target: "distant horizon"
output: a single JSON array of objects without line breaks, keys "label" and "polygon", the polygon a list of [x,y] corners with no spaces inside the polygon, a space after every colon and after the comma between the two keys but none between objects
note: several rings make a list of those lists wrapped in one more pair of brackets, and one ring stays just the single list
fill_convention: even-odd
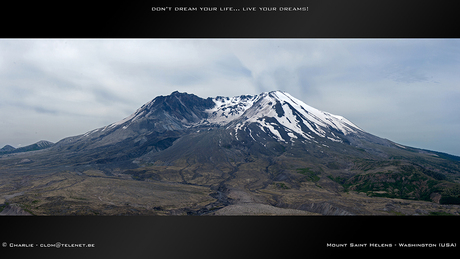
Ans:
[{"label": "distant horizon", "polygon": [[402,145],[460,156],[459,117],[456,113],[460,110],[459,68],[460,40],[456,39],[211,39],[111,39],[1,39],[0,44],[0,115],[2,119],[0,126],[0,148],[9,145],[16,148],[27,146],[43,140],[55,143],[67,137],[76,136],[121,120],[133,113],[144,104],[161,95],[168,95],[175,91],[191,93],[203,98],[222,96],[254,95],[275,90],[285,91],[316,109],[345,117],[368,133],[393,141]]}]

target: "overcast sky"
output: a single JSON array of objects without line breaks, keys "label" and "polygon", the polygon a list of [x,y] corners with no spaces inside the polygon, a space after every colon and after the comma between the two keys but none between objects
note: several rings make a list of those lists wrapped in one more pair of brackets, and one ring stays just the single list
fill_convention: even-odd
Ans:
[{"label": "overcast sky", "polygon": [[82,134],[88,131],[123,119],[145,103],[160,95],[168,95],[175,90],[195,94],[201,97],[232,96],[247,94],[253,95],[272,90],[282,90],[287,92],[315,108],[345,117],[369,133],[406,145],[460,155],[460,40],[456,39],[119,39],[112,40],[79,39],[0,39],[0,148],[7,144],[17,147],[28,145],[41,140],[56,142],[65,137]]}]

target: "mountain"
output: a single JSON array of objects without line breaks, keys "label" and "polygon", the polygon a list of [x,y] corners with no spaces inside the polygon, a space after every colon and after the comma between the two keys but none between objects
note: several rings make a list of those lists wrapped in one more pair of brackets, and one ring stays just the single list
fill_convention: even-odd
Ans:
[{"label": "mountain", "polygon": [[44,149],[52,146],[54,143],[44,140],[42,140],[35,143],[24,147],[16,148],[13,147],[9,145],[5,145],[1,150],[0,148],[0,154],[8,154],[13,153],[26,152],[31,151]]},{"label": "mountain", "polygon": [[0,152],[9,152],[14,150],[17,149],[12,146],[10,145],[5,145],[4,147],[0,149]]},{"label": "mountain", "polygon": [[234,142],[248,146],[265,146],[270,143],[274,145],[292,145],[299,144],[323,147],[335,147],[337,143],[357,148],[361,148],[371,153],[382,153],[374,148],[367,147],[365,143],[397,148],[401,147],[394,143],[367,133],[343,117],[320,111],[281,91],[275,91],[254,96],[219,97],[203,99],[191,94],[175,92],[168,96],[160,96],[140,108],[127,118],[104,127],[93,130],[81,135],[64,139],[55,144],[54,149],[73,151],[91,152],[93,159],[99,151],[104,153],[102,160],[94,159],[91,162],[123,161],[141,157],[147,154],[152,154],[170,147],[175,140],[202,135],[208,137],[217,133],[208,134],[212,130],[216,130],[223,135],[216,146],[229,145]]},{"label": "mountain", "polygon": [[[416,214],[443,213],[458,214],[460,201],[460,157],[406,146],[367,133],[346,118],[316,109],[285,92],[277,91],[231,97],[200,98],[196,95],[176,92],[166,96],[159,96],[144,105],[125,119],[80,135],[66,138],[40,151],[23,153],[13,156],[0,158],[0,171],[21,175],[22,183],[29,174],[39,175],[35,181],[44,181],[41,186],[61,198],[55,202],[37,192],[38,184],[15,188],[23,193],[34,193],[34,198],[22,194],[23,203],[32,202],[39,195],[44,197],[34,213],[53,214],[82,214],[83,206],[98,214],[116,214],[134,210],[141,214],[232,214],[259,213],[277,214],[316,213],[328,215],[381,214]],[[69,206],[68,210],[56,212],[56,206],[63,207],[63,202]],[[411,202],[404,205],[398,203],[401,198]],[[191,192],[185,196],[180,196],[185,192]],[[161,199],[156,192],[162,192]]]}]

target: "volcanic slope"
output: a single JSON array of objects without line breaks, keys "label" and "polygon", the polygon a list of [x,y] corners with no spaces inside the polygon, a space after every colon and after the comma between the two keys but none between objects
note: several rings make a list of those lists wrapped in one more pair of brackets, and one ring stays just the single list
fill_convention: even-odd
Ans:
[{"label": "volcanic slope", "polygon": [[[253,96],[247,95],[231,97],[201,98],[192,94],[174,92],[170,95],[157,97],[123,120],[78,136],[66,138],[43,150],[11,155],[0,159],[2,178],[15,177],[17,183],[28,179],[29,185],[4,185],[1,194],[27,207],[34,214],[49,214],[47,198],[57,194],[64,201],[73,202],[65,214],[76,214],[93,209],[99,214],[118,214],[135,207],[139,214],[239,214],[278,214],[317,213],[325,215],[392,214],[417,214],[444,213],[458,215],[460,200],[459,176],[460,172],[458,157],[436,152],[404,146],[368,133],[343,117],[318,110],[285,92],[273,91]],[[101,187],[106,196],[85,193],[85,186],[98,186],[87,182],[99,182],[103,180],[108,182],[111,192]],[[65,179],[75,179],[68,184],[54,188],[46,188],[58,182],[55,174],[67,174]],[[179,190],[192,192],[191,187],[198,193],[188,202],[184,202]],[[134,192],[136,183],[151,191],[142,192],[142,198]],[[123,195],[108,195],[112,192],[124,193],[131,202],[127,205],[121,202]],[[40,178],[42,185],[32,185],[30,175]],[[65,190],[83,200],[75,200],[57,190]],[[116,210],[102,209],[116,203]],[[157,196],[166,188],[168,195]],[[19,163],[29,158],[30,164]],[[39,201],[33,207],[33,198]],[[52,175],[47,183],[47,175]]]}]

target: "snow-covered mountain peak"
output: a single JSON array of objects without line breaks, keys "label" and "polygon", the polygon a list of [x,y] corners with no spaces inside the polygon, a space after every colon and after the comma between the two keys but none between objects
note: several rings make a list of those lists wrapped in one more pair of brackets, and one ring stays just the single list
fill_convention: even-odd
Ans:
[{"label": "snow-covered mountain peak", "polygon": [[308,105],[302,101],[294,97],[288,93],[279,91],[272,92],[282,103],[282,105],[289,104],[293,107],[297,109],[305,112],[311,116],[316,122],[325,124],[321,126],[329,126],[343,132],[345,134],[352,132],[356,132],[356,130],[362,130],[357,126],[342,116],[331,114],[327,112],[322,111]]},{"label": "snow-covered mountain peak", "polygon": [[209,114],[206,120],[211,123],[222,125],[226,124],[242,116],[246,110],[250,108],[254,103],[257,100],[258,96],[244,95],[240,95],[242,96],[226,97],[219,96],[212,99],[215,104],[216,105],[212,108],[205,111]]},{"label": "snow-covered mountain peak", "polygon": [[[157,125],[146,131],[157,130],[174,130],[187,129],[204,125],[213,125],[233,127],[236,133],[253,124],[274,138],[285,142],[299,138],[310,140],[318,137],[325,138],[338,142],[342,142],[341,136],[361,132],[361,129],[343,117],[324,112],[310,106],[286,92],[280,91],[262,92],[258,95],[245,95],[230,97],[218,96],[214,98],[203,99],[194,95],[176,92],[168,96],[160,96],[140,107],[136,112],[122,120],[101,128],[88,132],[84,136],[92,135],[97,132],[103,133],[109,130],[125,130],[143,122],[143,125]],[[158,123],[152,121],[163,121]],[[135,135],[134,131],[130,136]]]},{"label": "snow-covered mountain peak", "polygon": [[314,135],[342,143],[342,140],[337,133],[346,135],[363,131],[344,117],[324,112],[308,105],[302,101],[283,91],[272,91],[270,92],[265,92],[255,96],[246,95],[231,97],[217,97],[212,99],[215,104],[213,108],[206,110],[209,115],[205,121],[214,124],[225,125],[233,121],[239,120],[235,125],[235,131],[242,130],[244,126],[253,123],[257,123],[262,130],[266,132],[270,131],[272,135],[282,141],[287,141],[282,135],[295,139],[299,136],[308,139],[312,139]]}]

